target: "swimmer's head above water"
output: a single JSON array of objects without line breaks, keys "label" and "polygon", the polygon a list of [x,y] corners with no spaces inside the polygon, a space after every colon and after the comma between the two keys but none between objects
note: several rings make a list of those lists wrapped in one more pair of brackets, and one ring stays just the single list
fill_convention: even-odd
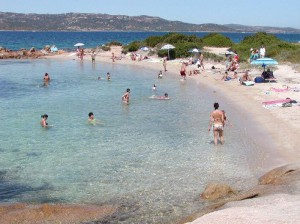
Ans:
[{"label": "swimmer's head above water", "polygon": [[41,118],[43,118],[47,119],[48,117],[48,115],[46,114],[42,115],[41,114]]},{"label": "swimmer's head above water", "polygon": [[93,118],[94,116],[93,112],[90,112],[88,115],[89,118]]}]

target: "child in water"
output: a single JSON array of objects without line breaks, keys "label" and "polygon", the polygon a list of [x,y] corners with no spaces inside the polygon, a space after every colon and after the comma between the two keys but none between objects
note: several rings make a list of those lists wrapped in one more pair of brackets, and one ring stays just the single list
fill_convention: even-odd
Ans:
[{"label": "child in water", "polygon": [[88,115],[89,119],[88,117],[88,123],[92,125],[100,124],[100,122],[94,118],[94,116],[93,112],[90,112]]},{"label": "child in water", "polygon": [[48,120],[48,115],[46,114],[42,115],[41,114],[42,121],[41,119],[40,123],[43,128],[47,128],[48,127],[47,118]]}]

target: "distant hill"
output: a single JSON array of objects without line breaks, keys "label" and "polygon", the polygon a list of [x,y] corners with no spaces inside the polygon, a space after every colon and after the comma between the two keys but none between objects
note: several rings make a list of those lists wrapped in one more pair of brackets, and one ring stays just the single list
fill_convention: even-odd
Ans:
[{"label": "distant hill", "polygon": [[[0,30],[19,30],[52,31],[167,31],[174,32],[174,31],[201,32],[256,32],[257,27],[252,27],[232,24],[226,25],[221,25],[209,23],[203,24],[193,24],[176,21],[171,21],[163,19],[159,17],[153,17],[144,15],[138,16],[114,15],[103,14],[81,13],[49,14],[32,14],[34,13],[26,14],[20,13],[0,12]],[[274,30],[282,32],[300,32],[300,30],[289,28],[272,28],[270,30],[274,31]],[[264,30],[263,26],[260,31],[270,32],[268,28]]]},{"label": "distant hill", "polygon": [[297,29],[288,27],[280,28],[282,27],[277,27],[259,26],[248,26],[236,24],[227,24],[223,25],[225,26],[236,31],[237,32],[260,32],[277,33],[300,33],[300,29]]}]

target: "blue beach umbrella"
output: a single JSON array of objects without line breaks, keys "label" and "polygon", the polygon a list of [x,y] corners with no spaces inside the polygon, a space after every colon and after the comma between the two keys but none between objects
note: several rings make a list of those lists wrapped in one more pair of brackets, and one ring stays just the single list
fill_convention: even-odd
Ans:
[{"label": "blue beach umbrella", "polygon": [[271,58],[261,58],[257,59],[251,62],[250,64],[253,65],[262,65],[260,66],[264,67],[264,71],[265,69],[265,67],[269,65],[278,65],[278,62],[275,60]]}]

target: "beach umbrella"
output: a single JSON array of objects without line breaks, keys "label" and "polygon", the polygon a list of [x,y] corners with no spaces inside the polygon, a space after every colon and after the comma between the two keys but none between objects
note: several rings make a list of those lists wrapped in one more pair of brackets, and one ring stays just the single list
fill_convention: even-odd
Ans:
[{"label": "beach umbrella", "polygon": [[190,50],[187,52],[192,53],[200,53],[202,51],[196,48],[195,48]]},{"label": "beach umbrella", "polygon": [[277,65],[278,63],[277,61],[271,58],[261,58],[254,60],[249,64],[254,65]]},{"label": "beach umbrella", "polygon": [[78,47],[84,46],[84,44],[82,43],[77,43],[73,46]]},{"label": "beach umbrella", "polygon": [[237,54],[232,51],[227,51],[224,53],[226,57],[233,55],[235,55]]},{"label": "beach umbrella", "polygon": [[149,51],[149,48],[147,47],[146,47],[139,48],[143,51]]},{"label": "beach umbrella", "polygon": [[162,46],[161,50],[168,50],[168,58],[170,58],[169,51],[170,49],[174,49],[176,47],[170,44],[165,44],[167,45]]},{"label": "beach umbrella", "polygon": [[254,60],[249,64],[254,65],[261,65],[263,68],[264,66],[264,71],[265,69],[265,67],[268,65],[277,65],[278,63],[277,61],[271,58],[260,58],[255,60]]}]

